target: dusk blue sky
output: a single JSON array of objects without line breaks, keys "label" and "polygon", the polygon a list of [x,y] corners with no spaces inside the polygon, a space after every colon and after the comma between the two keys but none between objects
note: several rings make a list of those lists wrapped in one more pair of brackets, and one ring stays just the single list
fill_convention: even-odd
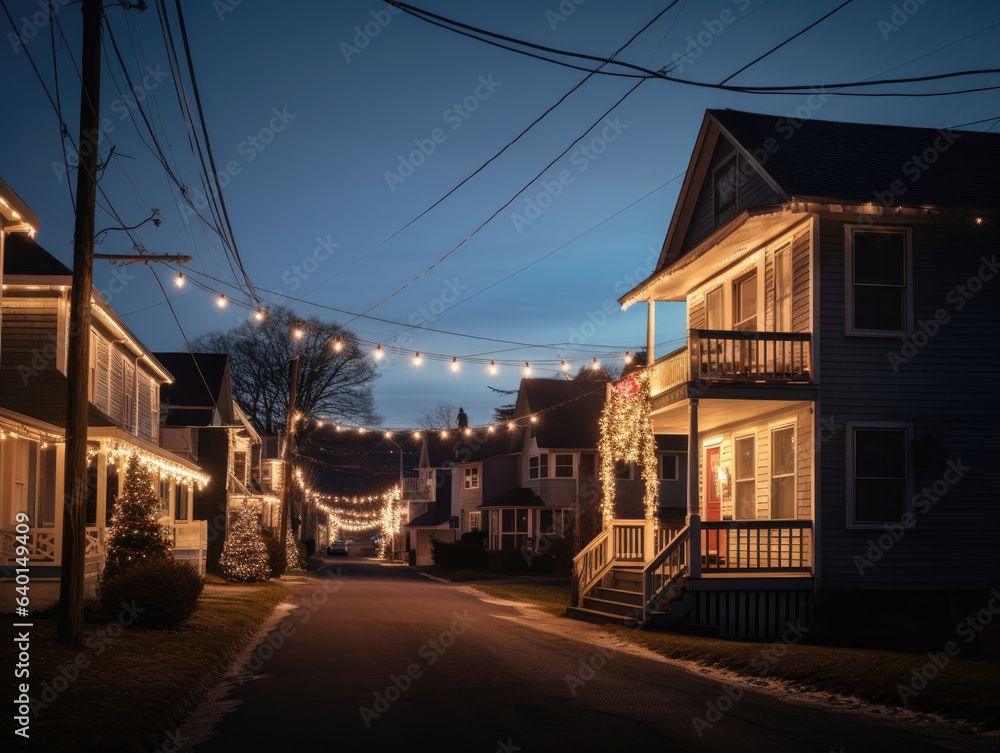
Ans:
[{"label": "dusk blue sky", "polygon": [[[183,2],[201,98],[234,234],[247,272],[257,286],[351,312],[365,312],[460,243],[635,84],[633,79],[594,76],[490,166],[427,215],[372,251],[486,161],[587,74],[465,39],[369,0],[283,4],[256,0]],[[430,353],[523,362],[490,377],[481,364],[465,364],[454,374],[445,362],[387,358],[375,387],[377,407],[390,427],[412,426],[420,413],[441,400],[464,406],[473,424],[486,423],[501,399],[486,387],[516,388],[526,362],[572,357],[573,370],[600,353],[608,362],[645,345],[645,306],[619,312],[615,299],[650,270],[660,249],[705,109],[724,108],[836,120],[943,128],[1000,116],[1000,98],[992,91],[932,98],[830,97],[816,109],[816,97],[739,94],[653,80],[645,82],[580,144],[599,139],[600,154],[575,148],[461,248],[371,315],[410,324],[452,305],[425,325],[470,335],[539,344],[584,341],[575,348],[529,348],[413,330],[400,342],[402,327],[361,318],[348,325],[363,339]],[[787,85],[926,75],[1000,65],[1000,3],[980,1],[939,2],[857,0],[737,77],[730,84]],[[56,116],[27,60],[29,52],[54,94],[53,54],[44,3],[8,0],[7,5],[27,43],[19,49],[3,16],[0,58],[8,108],[1,125],[0,177],[41,217],[40,244],[68,265],[72,257],[73,217]],[[674,76],[716,83],[839,5],[840,0],[689,0],[678,3],[618,56],[655,70],[682,61]],[[114,143],[116,154],[100,184],[127,225],[137,224],[158,207],[163,224],[134,232],[149,252],[192,254],[191,269],[233,284],[233,273],[213,232],[178,208],[178,192],[138,135],[114,80],[125,83],[108,43],[100,102],[108,133],[100,156]],[[487,29],[552,47],[608,56],[667,5],[667,0],[510,0],[504,3],[413,0],[419,7]],[[201,187],[177,102],[155,7],[141,13],[105,8],[133,83],[145,81],[144,104],[173,169],[192,190]],[[153,350],[184,350],[184,341],[149,266],[114,267],[97,262],[94,282],[132,330]],[[188,338],[233,326],[251,314],[244,307],[217,308],[210,293],[169,284],[176,270],[157,268]],[[68,47],[56,35],[61,110],[75,141],[79,115],[79,80],[69,53],[79,62],[80,6],[55,4]],[[660,355],[677,347],[683,337],[682,304],[659,304],[657,334]],[[894,91],[940,91],[998,84],[997,74],[885,88]],[[559,193],[541,213],[528,213],[529,203],[557,183],[563,170]],[[113,231],[97,252],[132,252],[127,236]],[[345,322],[352,318],[295,302],[297,313]],[[421,145],[432,153],[410,172],[399,163]],[[545,259],[480,294],[473,294],[549,254]],[[117,224],[99,208],[97,229]],[[997,120],[967,126],[984,131]],[[558,373],[534,367],[535,377]]]}]

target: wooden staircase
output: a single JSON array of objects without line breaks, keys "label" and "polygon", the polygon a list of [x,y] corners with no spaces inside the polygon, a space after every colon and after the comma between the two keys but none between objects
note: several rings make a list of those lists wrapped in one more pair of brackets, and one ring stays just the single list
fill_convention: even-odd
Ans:
[{"label": "wooden staircase", "polygon": [[651,625],[664,627],[675,625],[689,613],[694,604],[694,596],[687,591],[690,526],[678,530],[656,529],[651,521],[613,521],[610,525],[574,559],[573,600],[566,616],[591,622],[620,624],[631,626]]}]

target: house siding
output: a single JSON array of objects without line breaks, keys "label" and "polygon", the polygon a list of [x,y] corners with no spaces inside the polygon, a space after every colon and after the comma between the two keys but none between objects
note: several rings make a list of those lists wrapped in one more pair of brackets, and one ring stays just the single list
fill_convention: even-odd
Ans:
[{"label": "house siding", "polygon": [[[898,589],[937,588],[985,589],[995,586],[1000,574],[1000,511],[995,500],[1000,477],[994,453],[998,441],[995,375],[1000,367],[1000,352],[994,344],[1000,311],[999,281],[985,282],[980,293],[957,309],[956,286],[977,275],[983,264],[981,257],[995,254],[999,234],[988,225],[978,226],[963,216],[949,224],[896,217],[879,218],[876,223],[912,227],[913,322],[930,321],[942,309],[951,319],[895,372],[887,354],[901,354],[902,339],[845,335],[845,220],[835,217],[820,220],[820,259],[821,415],[841,429],[821,447],[819,474],[822,491],[822,575],[824,588]],[[914,494],[941,481],[948,459],[971,467],[962,478],[925,513],[915,508],[916,524],[860,574],[856,557],[868,559],[869,544],[887,533],[884,529],[850,529],[847,517],[847,456],[851,436],[843,426],[848,421],[912,422],[914,441],[938,447],[939,463],[910,456]]]},{"label": "house siding", "polygon": [[724,137],[720,137],[717,142],[702,183],[699,189],[690,221],[681,250],[682,255],[707,238],[722,224],[745,209],[775,203],[780,198],[767,181],[741,154],[737,155],[738,187],[736,208],[728,213],[718,225],[715,221],[713,207],[713,176],[715,169],[732,155],[735,150],[733,144]]}]

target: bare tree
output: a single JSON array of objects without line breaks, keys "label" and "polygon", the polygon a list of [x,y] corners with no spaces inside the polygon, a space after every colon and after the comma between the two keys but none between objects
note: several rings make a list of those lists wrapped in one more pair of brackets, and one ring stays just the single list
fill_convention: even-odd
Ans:
[{"label": "bare tree", "polygon": [[[296,355],[300,355],[297,404],[302,413],[341,423],[377,425],[383,420],[375,411],[373,383],[379,375],[374,364],[361,349],[354,333],[331,322],[324,322],[315,317],[302,319],[289,309],[279,308],[270,312],[263,322],[247,321],[226,332],[215,331],[197,338],[192,344],[196,351],[225,353],[229,356],[233,397],[245,412],[257,431],[265,435],[272,435],[285,429],[289,395],[289,363]],[[295,330],[301,330],[301,338],[295,338]],[[333,346],[340,342],[339,351]]]},{"label": "bare tree", "polygon": [[457,429],[457,418],[459,407],[447,401],[439,401],[434,407],[427,409],[420,413],[416,419],[417,426],[426,430]]}]

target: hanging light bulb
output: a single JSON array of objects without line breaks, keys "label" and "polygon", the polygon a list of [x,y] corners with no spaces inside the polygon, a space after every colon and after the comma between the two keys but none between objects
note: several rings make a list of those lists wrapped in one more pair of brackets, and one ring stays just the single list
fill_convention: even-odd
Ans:
[{"label": "hanging light bulb", "polygon": [[525,367],[524,372],[526,376],[531,374],[530,364],[527,362],[525,362]]},{"label": "hanging light bulb", "polygon": [[593,357],[592,369],[596,371],[597,370],[601,367],[601,364],[597,361],[596,357],[597,356]]},{"label": "hanging light bulb", "polygon": [[457,357],[453,357],[453,360],[450,367],[452,371],[458,371],[459,367],[459,365],[457,361]]},{"label": "hanging light bulb", "polygon": [[509,430],[513,430],[515,428],[515,424],[511,421],[512,422],[508,422],[508,428]]},{"label": "hanging light bulb", "polygon": [[293,332],[293,336],[297,339],[301,339],[304,335],[304,330],[300,328],[296,328]]},{"label": "hanging light bulb", "polygon": [[441,437],[443,438],[447,438],[448,434],[448,433],[446,430],[442,430],[440,434]]},{"label": "hanging light bulb", "polygon": [[495,431],[495,427],[492,425],[491,424],[488,428],[488,432],[490,433],[494,433]]},{"label": "hanging light bulb", "polygon": [[470,436],[472,434],[472,430],[470,428],[466,428],[464,431],[464,432],[466,436]]},{"label": "hanging light bulb", "polygon": [[335,352],[339,353],[343,350],[343,345],[342,341],[338,339],[333,344],[333,348]]},{"label": "hanging light bulb", "polygon": [[421,365],[421,360],[420,353],[416,351],[413,362],[414,366],[418,366]]},{"label": "hanging light bulb", "polygon": [[530,420],[532,423],[536,423],[537,421],[537,417],[535,416],[531,416]]},{"label": "hanging light bulb", "polygon": [[224,308],[227,304],[226,298],[224,294],[220,294],[219,298],[217,299],[216,304],[219,308]]},{"label": "hanging light bulb", "polygon": [[489,368],[489,373],[492,374],[496,374],[497,371],[494,360],[491,360]]},{"label": "hanging light bulb", "polygon": [[565,372],[569,370],[570,367],[567,361],[563,360],[561,360],[561,370]]},{"label": "hanging light bulb", "polygon": [[420,439],[421,435],[422,434],[418,431],[416,431],[415,433],[414,431],[413,437],[416,439]]},{"label": "hanging light bulb", "polygon": [[253,317],[258,321],[263,321],[265,317],[265,312],[261,309],[257,309]]},{"label": "hanging light bulb", "polygon": [[390,431],[386,431],[385,433],[385,437],[387,438],[391,438],[392,436],[392,432]]},{"label": "hanging light bulb", "polygon": [[178,276],[174,279],[174,283],[176,287],[180,288],[184,286],[185,280],[183,273],[178,273]]},{"label": "hanging light bulb", "polygon": [[384,355],[384,351],[381,349],[381,345],[379,344],[373,353],[374,358],[377,360],[381,360]]},{"label": "hanging light bulb", "polygon": [[629,352],[626,352],[624,359],[625,363],[630,365],[633,361],[633,359]]}]

